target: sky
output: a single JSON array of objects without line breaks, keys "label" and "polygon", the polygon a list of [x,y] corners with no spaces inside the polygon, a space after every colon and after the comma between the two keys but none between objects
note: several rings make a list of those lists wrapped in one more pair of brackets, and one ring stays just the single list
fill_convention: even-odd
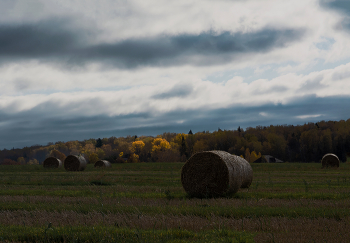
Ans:
[{"label": "sky", "polygon": [[37,144],[45,145],[50,142],[133,135],[155,136],[167,132],[181,133],[221,130],[274,125],[297,125],[324,120],[346,120],[350,118],[350,1],[346,0],[179,0],[175,1],[141,0],[0,0],[0,149],[20,148]]}]

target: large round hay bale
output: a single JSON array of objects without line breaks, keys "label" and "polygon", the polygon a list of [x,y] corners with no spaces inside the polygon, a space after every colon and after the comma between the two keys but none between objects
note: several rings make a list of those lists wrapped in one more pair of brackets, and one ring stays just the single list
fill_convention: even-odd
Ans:
[{"label": "large round hay bale", "polygon": [[43,163],[43,167],[46,168],[58,168],[62,166],[62,161],[60,159],[53,157],[49,157],[45,159]]},{"label": "large round hay bale", "polygon": [[236,193],[241,188],[247,188],[251,185],[253,178],[253,170],[249,163],[244,159],[240,157],[224,151],[206,151],[204,152],[196,153],[188,160],[182,168],[181,175],[181,181],[184,189],[190,196],[203,197],[222,196],[226,194]]},{"label": "large round hay bale", "polygon": [[329,167],[338,168],[340,163],[339,159],[335,154],[329,153],[324,155],[321,162],[322,162],[322,168],[327,168]]},{"label": "large round hay bale", "polygon": [[99,167],[108,168],[112,166],[110,162],[106,160],[98,160],[94,165],[94,167]]},{"label": "large round hay bale", "polygon": [[82,171],[86,168],[87,164],[87,163],[84,157],[82,156],[72,155],[68,155],[70,156],[67,156],[64,162],[64,166],[65,170],[70,171]]}]

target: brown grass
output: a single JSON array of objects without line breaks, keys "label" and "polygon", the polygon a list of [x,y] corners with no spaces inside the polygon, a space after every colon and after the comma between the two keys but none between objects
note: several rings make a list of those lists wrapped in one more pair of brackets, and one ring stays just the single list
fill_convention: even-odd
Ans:
[{"label": "brown grass", "polygon": [[[204,204],[207,207],[234,207],[234,208],[243,206],[250,207],[266,207],[270,208],[285,207],[289,207],[290,209],[304,207],[311,208],[330,208],[345,209],[349,207],[350,203],[349,199],[337,201],[327,200],[293,199],[295,200],[285,199],[249,199],[245,200],[239,199],[214,198],[206,199],[198,199],[194,198],[190,200],[175,199],[169,200],[165,198],[155,199],[131,198],[106,198],[108,197],[102,199],[105,206],[123,206],[142,207],[146,206],[159,207],[165,207],[170,206],[178,208],[185,207],[197,207],[195,206],[203,207]],[[83,204],[87,205],[100,204],[100,198],[80,197],[66,197],[42,196],[0,196],[0,202],[4,203],[29,202],[33,204],[58,204],[56,203],[73,205],[74,204]]]},{"label": "brown grass", "polygon": [[17,211],[0,211],[0,225],[11,225],[42,226],[47,225],[47,222],[51,222],[53,227],[60,226],[73,226],[84,225],[88,226],[101,225],[124,227],[149,230],[154,229],[185,229],[197,232],[204,230],[210,230],[233,229],[240,231],[256,232],[255,242],[349,242],[350,236],[350,231],[346,230],[349,226],[350,216],[341,220],[323,218],[319,219],[301,218],[272,217],[268,218],[224,218],[213,215],[210,219],[196,216],[172,215],[158,215],[157,217],[146,215],[141,212],[135,214],[90,212],[83,214],[74,211],[54,212],[49,212],[38,210],[29,212],[22,210]]}]

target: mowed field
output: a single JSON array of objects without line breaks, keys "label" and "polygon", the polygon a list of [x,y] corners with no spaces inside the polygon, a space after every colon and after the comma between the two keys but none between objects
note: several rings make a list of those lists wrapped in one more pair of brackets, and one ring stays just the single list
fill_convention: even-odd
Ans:
[{"label": "mowed field", "polygon": [[183,163],[139,163],[135,164],[113,164],[112,169],[97,169],[90,165],[83,172],[67,172],[63,169],[45,169],[41,166],[30,165],[26,166],[0,166],[0,241],[5,242],[188,242],[350,242],[350,164],[342,163],[339,169],[322,169],[320,164],[289,163],[279,164],[252,164],[254,175],[253,183],[249,189],[241,190],[234,195],[222,198],[189,198],[182,187],[180,177]]}]

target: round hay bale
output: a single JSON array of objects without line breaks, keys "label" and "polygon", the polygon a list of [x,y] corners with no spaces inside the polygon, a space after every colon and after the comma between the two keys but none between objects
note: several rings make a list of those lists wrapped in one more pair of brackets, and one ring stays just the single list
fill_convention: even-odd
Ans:
[{"label": "round hay bale", "polygon": [[53,157],[49,157],[45,159],[43,163],[43,167],[46,168],[58,168],[62,166],[62,161],[60,159]]},{"label": "round hay bale", "polygon": [[108,168],[112,166],[110,162],[106,160],[98,160],[94,165],[94,167],[99,167]]},{"label": "round hay bale", "polygon": [[339,167],[340,161],[338,157],[334,154],[330,153],[324,155],[321,162],[322,162],[322,168],[326,168],[330,167],[337,168]]},{"label": "round hay bale", "polygon": [[84,157],[82,156],[72,155],[68,155],[70,156],[67,156],[64,162],[64,166],[65,170],[70,171],[82,171],[86,168],[87,164],[87,163]]},{"label": "round hay bale", "polygon": [[240,157],[224,151],[206,151],[204,152],[196,153],[186,162],[181,171],[181,181],[184,189],[189,195],[197,197],[203,197],[222,196],[226,194],[236,193],[241,188],[247,188],[251,185],[253,178],[253,171],[251,165],[244,159]]}]

